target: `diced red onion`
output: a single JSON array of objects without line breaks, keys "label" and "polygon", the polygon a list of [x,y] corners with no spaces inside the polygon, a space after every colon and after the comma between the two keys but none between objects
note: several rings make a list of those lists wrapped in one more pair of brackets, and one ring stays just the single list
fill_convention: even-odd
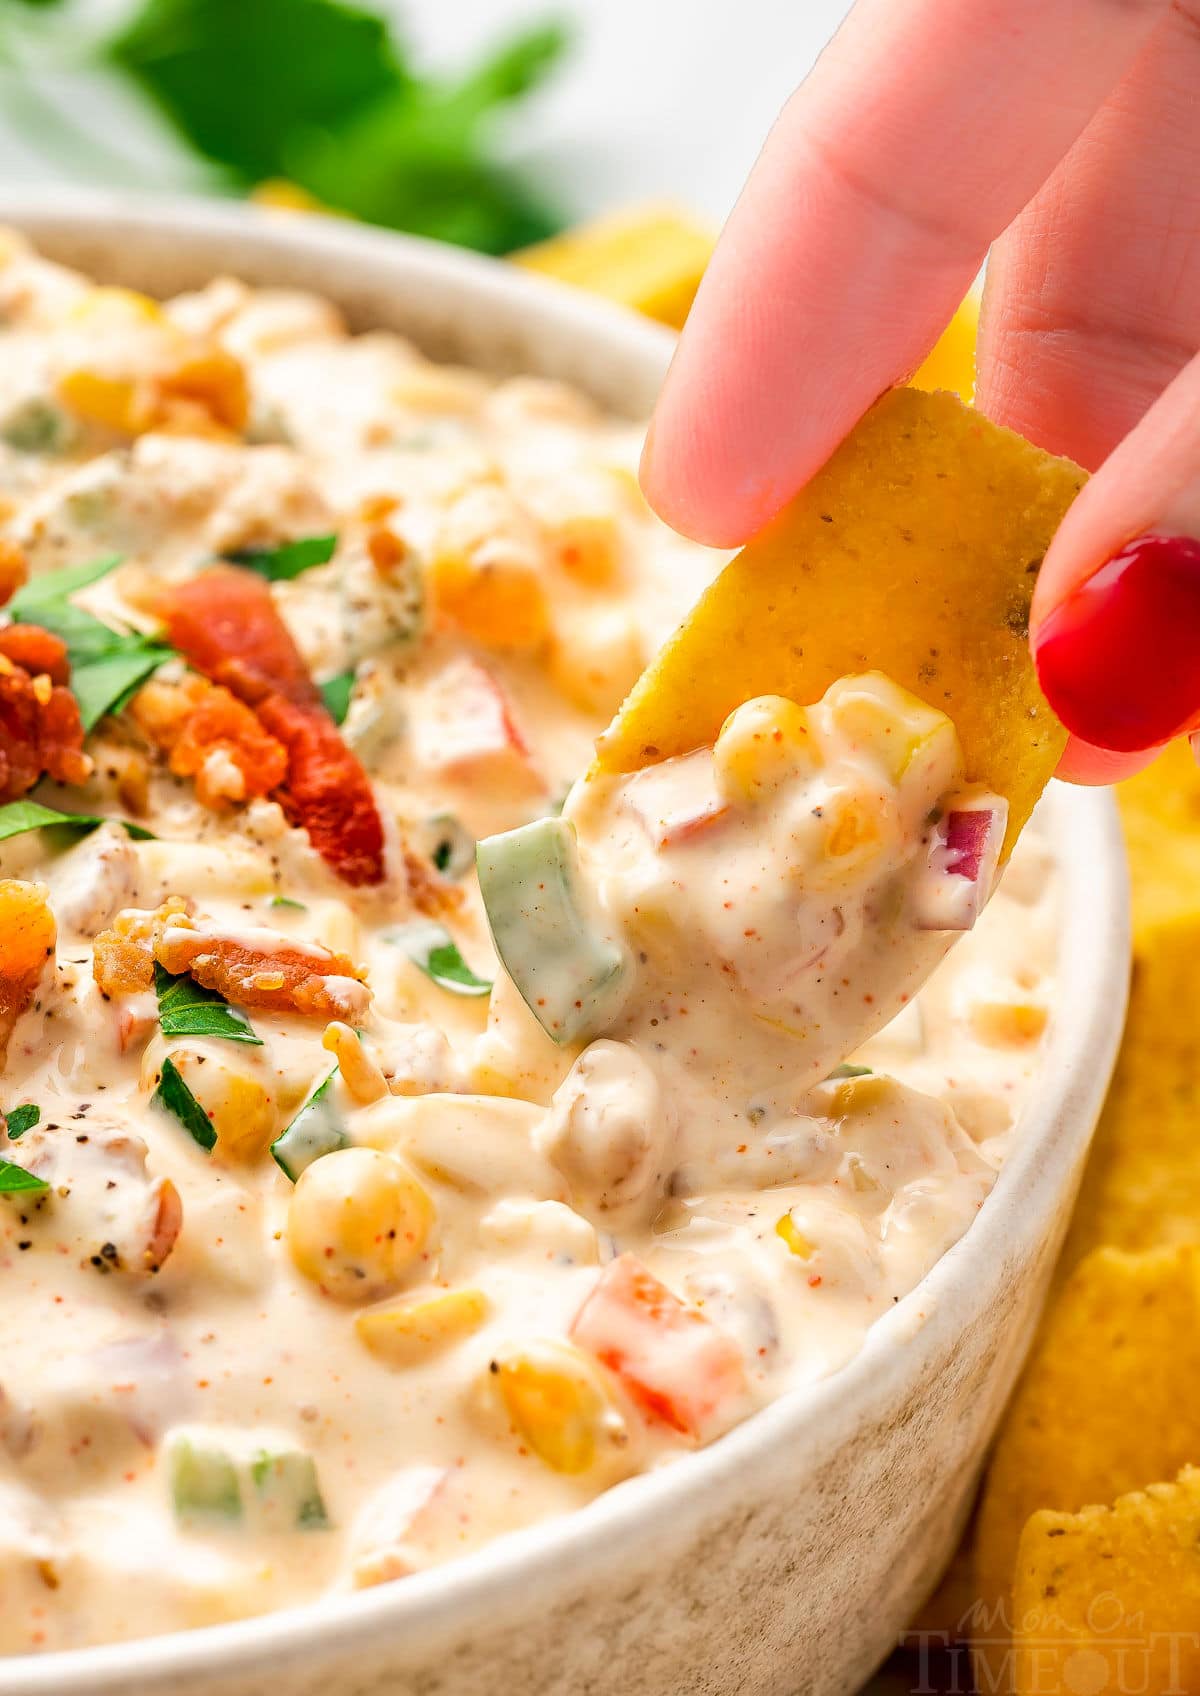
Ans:
[{"label": "diced red onion", "polygon": [[972,928],[990,894],[1006,830],[1008,810],[1006,801],[991,798],[981,803],[948,809],[937,827],[926,866],[914,889],[913,910],[918,929],[964,931]]}]

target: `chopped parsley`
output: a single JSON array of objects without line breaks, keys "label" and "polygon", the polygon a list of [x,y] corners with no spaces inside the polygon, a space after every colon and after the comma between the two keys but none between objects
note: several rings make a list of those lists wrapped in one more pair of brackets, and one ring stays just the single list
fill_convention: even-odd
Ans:
[{"label": "chopped parsley", "polygon": [[168,1056],[163,1062],[158,1086],[151,1101],[176,1117],[196,1143],[207,1152],[211,1152],[217,1141],[217,1135],[208,1115],[194,1096],[172,1060]]},{"label": "chopped parsley", "polygon": [[456,943],[444,927],[434,922],[418,921],[387,934],[386,940],[399,944],[427,976],[440,987],[458,995],[479,996],[489,994],[493,983],[476,975],[466,963]]},{"label": "chopped parsley", "polygon": [[16,1140],[40,1122],[40,1109],[37,1105],[25,1103],[10,1110],[4,1115],[9,1140]]},{"label": "chopped parsley", "polygon": [[47,1191],[49,1187],[47,1181],[38,1177],[12,1162],[0,1160],[0,1193],[38,1193]]},{"label": "chopped parsley", "polygon": [[343,725],[348,712],[355,682],[355,671],[348,670],[328,679],[319,686],[326,709],[337,725]]},{"label": "chopped parsley", "polygon": [[121,824],[131,838],[138,840],[153,839],[153,832],[132,821],[121,818],[108,820],[98,815],[64,813],[27,798],[0,805],[0,841],[28,831],[41,828],[62,827],[87,832],[106,822]]},{"label": "chopped parsley", "polygon": [[271,581],[289,581],[317,566],[327,563],[335,552],[338,540],[336,532],[282,543],[275,547],[252,547],[224,551],[221,557],[230,562],[251,569]]},{"label": "chopped parsley", "polygon": [[160,1025],[165,1037],[191,1036],[220,1038],[255,1045],[262,1045],[262,1039],[256,1035],[245,1013],[229,1005],[221,996],[197,983],[187,974],[174,976],[155,963],[155,988],[158,1001]]}]

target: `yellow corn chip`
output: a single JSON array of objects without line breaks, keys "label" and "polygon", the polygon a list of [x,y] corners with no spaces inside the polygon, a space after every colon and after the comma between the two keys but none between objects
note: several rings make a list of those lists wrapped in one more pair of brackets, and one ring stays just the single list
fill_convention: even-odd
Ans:
[{"label": "yellow corn chip", "polygon": [[1134,1255],[1105,1246],[1084,1259],[1055,1297],[1004,1422],[985,1483],[976,1538],[977,1587],[986,1619],[1000,1606],[1006,1619],[1019,1537],[1029,1516],[1042,1508],[1072,1512],[1174,1474],[1200,1454],[1200,1245],[1186,1245]]},{"label": "yellow corn chip", "polygon": [[965,298],[922,365],[911,380],[913,387],[926,391],[947,390],[955,392],[966,402],[972,399],[975,383],[975,358],[981,300],[979,292],[974,290]]},{"label": "yellow corn chip", "polygon": [[630,307],[673,328],[682,327],[715,243],[711,232],[674,208],[652,206],[598,220],[516,253],[512,259],[521,266],[547,274]]},{"label": "yellow corn chip", "polygon": [[1176,917],[1200,912],[1200,770],[1186,742],[1177,739],[1144,771],[1118,785],[1116,791],[1130,865],[1135,933]]},{"label": "yellow corn chip", "polygon": [[712,742],[729,712],[752,696],[773,692],[809,704],[840,676],[877,668],[953,719],[963,746],[968,780],[981,782],[1009,799],[1008,850],[1059,759],[1066,737],[1039,692],[1027,642],[1028,611],[1036,572],[1055,528],[1083,481],[1084,472],[984,420],[952,396],[900,389],[884,396],[791,505],[726,567],[641,679],[597,747],[599,769],[625,772]]},{"label": "yellow corn chip", "polygon": [[1041,1696],[1050,1691],[1067,1696],[1128,1696],[1128,1692],[1192,1692],[1200,1690],[1200,1470],[1186,1469],[1175,1483],[1151,1485],[1146,1491],[1123,1496],[1111,1507],[1089,1507],[1076,1514],[1038,1512],[1026,1524],[1019,1544],[1014,1591],[1014,1663],[1016,1696]]}]

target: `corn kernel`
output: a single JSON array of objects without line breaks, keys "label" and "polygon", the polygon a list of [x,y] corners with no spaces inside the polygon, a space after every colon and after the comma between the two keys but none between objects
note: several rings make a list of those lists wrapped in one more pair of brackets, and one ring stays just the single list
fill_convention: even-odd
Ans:
[{"label": "corn kernel", "polygon": [[714,772],[719,792],[730,802],[754,802],[762,799],[788,780],[816,769],[818,755],[805,709],[782,696],[761,696],[745,702],[725,719],[714,748]]},{"label": "corn kernel", "polygon": [[548,664],[550,676],[564,696],[583,711],[609,716],[616,711],[644,668],[646,658],[641,634],[632,615],[622,608],[575,608],[564,608],[557,613]]},{"label": "corn kernel", "polygon": [[402,1366],[417,1364],[474,1332],[485,1322],[491,1307],[485,1295],[477,1289],[464,1288],[443,1291],[362,1311],[355,1319],[355,1332],[368,1350],[391,1365]]},{"label": "corn kernel", "polygon": [[553,1470],[570,1476],[589,1470],[597,1458],[598,1443],[616,1414],[595,1369],[582,1353],[566,1343],[540,1342],[505,1354],[492,1362],[490,1370],[507,1414],[519,1437]]},{"label": "corn kernel", "polygon": [[153,415],[153,393],[147,383],[123,377],[108,376],[85,367],[64,372],[57,384],[59,397],[67,408],[79,418],[126,434],[137,434],[149,428]]},{"label": "corn kernel", "polygon": [[434,1206],[426,1191],[396,1158],[369,1148],[349,1147],[325,1155],[304,1169],[295,1187],[288,1209],[287,1236],[292,1257],[299,1270],[334,1298],[345,1301],[366,1301],[389,1292],[403,1282],[420,1262],[434,1223]]},{"label": "corn kernel", "polygon": [[184,1082],[211,1121],[217,1137],[216,1153],[241,1164],[260,1159],[280,1128],[277,1104],[264,1084],[248,1072],[216,1057],[211,1049],[172,1048],[169,1055]]},{"label": "corn kernel", "polygon": [[989,1046],[1021,1046],[1029,1044],[1040,1038],[1048,1024],[1048,1009],[1036,1002],[992,1000],[976,1002],[971,1008],[970,1021],[972,1033]]},{"label": "corn kernel", "polygon": [[336,1056],[340,1074],[347,1089],[356,1102],[365,1105],[380,1099],[388,1094],[387,1080],[378,1064],[365,1048],[359,1035],[344,1022],[335,1020],[326,1026],[322,1039],[322,1046]]},{"label": "corn kernel", "polygon": [[878,758],[891,784],[933,782],[930,804],[952,784],[961,766],[961,752],[954,726],[945,714],[927,704],[877,671],[839,680],[827,690],[824,699],[835,733]]},{"label": "corn kernel", "polygon": [[109,327],[132,323],[159,325],[165,321],[161,305],[151,297],[140,292],[118,286],[99,286],[92,289],[73,305],[68,315],[69,323]]},{"label": "corn kernel", "polygon": [[499,553],[483,561],[452,553],[434,555],[430,574],[435,603],[440,614],[470,638],[491,649],[528,650],[540,646],[548,632],[549,622],[546,598],[540,575],[531,565]]},{"label": "corn kernel", "polygon": [[775,1225],[776,1233],[784,1242],[792,1254],[802,1259],[809,1259],[815,1251],[815,1244],[795,1225],[790,1212],[784,1214]]}]

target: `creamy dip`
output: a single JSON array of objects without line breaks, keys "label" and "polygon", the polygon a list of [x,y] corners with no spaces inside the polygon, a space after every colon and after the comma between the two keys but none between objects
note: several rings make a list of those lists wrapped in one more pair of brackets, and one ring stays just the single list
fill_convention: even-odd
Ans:
[{"label": "creamy dip", "polygon": [[[349,336],[327,302],[224,280],[163,305],[93,285],[6,238],[0,246],[0,555],[14,624],[60,631],[73,663],[69,680],[21,666],[22,636],[0,628],[0,678],[49,736],[54,685],[75,689],[89,730],[56,757],[0,713],[0,1013],[6,1038],[0,1173],[0,1647],[10,1653],[121,1639],[247,1615],[412,1574],[690,1452],[790,1385],[831,1372],[966,1229],[993,1183],[1033,1080],[1054,991],[1055,879],[1035,821],[986,910],[919,991],[991,873],[954,881],[950,816],[996,816],[996,800],[964,789],[953,728],[877,676],[844,681],[819,704],[751,702],[713,748],[635,775],[576,783],[600,728],[720,559],[669,534],[641,503],[634,472],[640,435],[559,384],[433,366],[395,335]],[[530,868],[556,866],[574,930],[525,901]],[[28,801],[105,820],[92,830],[19,828]],[[491,925],[473,869],[480,838]]]}]

